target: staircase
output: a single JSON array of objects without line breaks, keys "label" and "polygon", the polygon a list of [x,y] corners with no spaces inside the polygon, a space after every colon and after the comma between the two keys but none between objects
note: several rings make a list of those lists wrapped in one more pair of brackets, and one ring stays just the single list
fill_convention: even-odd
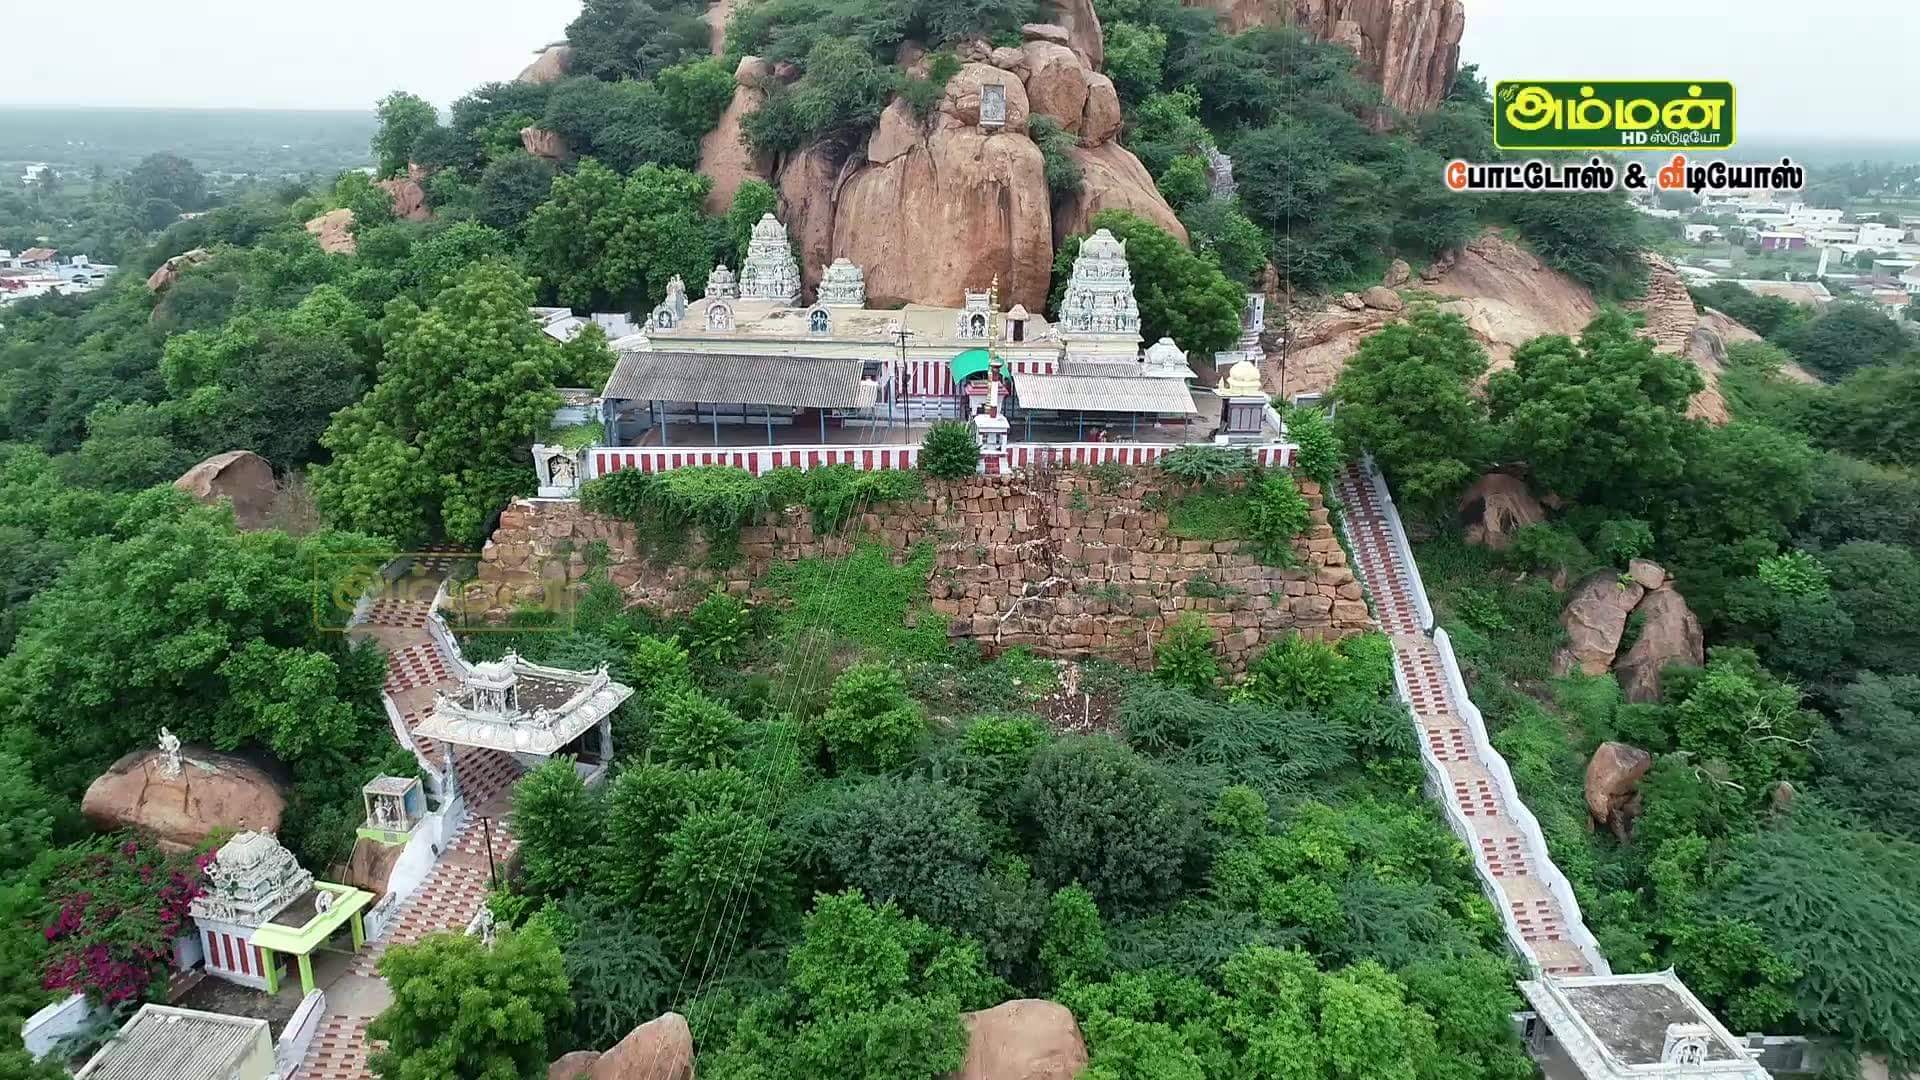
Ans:
[{"label": "staircase", "polygon": [[1565,875],[1553,864],[1535,818],[1519,798],[1505,762],[1490,745],[1478,710],[1467,696],[1443,629],[1438,630],[1394,507],[1383,482],[1368,462],[1350,464],[1335,483],[1345,511],[1345,528],[1357,572],[1372,596],[1377,621],[1393,643],[1397,685],[1416,722],[1430,792],[1440,801],[1450,825],[1468,847],[1488,898],[1499,910],[1510,944],[1538,976],[1611,974],[1590,932],[1586,929]]}]

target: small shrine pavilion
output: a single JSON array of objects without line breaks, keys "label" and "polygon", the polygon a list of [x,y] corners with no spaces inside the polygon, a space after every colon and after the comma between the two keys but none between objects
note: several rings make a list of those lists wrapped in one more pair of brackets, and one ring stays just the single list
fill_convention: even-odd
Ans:
[{"label": "small shrine pavilion", "polygon": [[1518,983],[1536,1015],[1526,1030],[1530,1053],[1549,1066],[1548,1076],[1568,1075],[1563,1063],[1584,1080],[1765,1080],[1770,1076],[1751,1053],[1669,969],[1663,972],[1590,976],[1547,977]]},{"label": "small shrine pavilion", "polygon": [[373,894],[345,885],[316,881],[271,834],[246,830],[223,844],[205,871],[209,887],[190,903],[189,913],[200,929],[207,971],[233,983],[277,994],[281,954],[296,957],[303,994],[314,991],[311,954],[342,928],[350,924],[353,948],[357,951],[365,942],[363,912],[374,900]]},{"label": "small shrine pavilion", "polygon": [[420,725],[415,734],[446,744],[504,752],[531,764],[562,754],[571,755],[590,781],[598,778],[612,757],[611,715],[633,692],[632,688],[611,679],[606,666],[589,673],[534,664],[509,651],[501,660],[470,665],[455,693],[436,693],[433,711]]}]

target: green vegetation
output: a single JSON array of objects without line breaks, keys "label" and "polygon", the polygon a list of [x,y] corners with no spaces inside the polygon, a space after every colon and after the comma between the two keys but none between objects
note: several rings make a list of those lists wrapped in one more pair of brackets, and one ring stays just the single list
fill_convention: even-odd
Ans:
[{"label": "green vegetation", "polygon": [[[1129,265],[1140,313],[1142,336],[1149,342],[1169,336],[1186,349],[1205,355],[1230,347],[1238,339],[1244,290],[1228,279],[1212,256],[1190,252],[1163,230],[1128,212],[1108,209],[1093,216],[1091,229],[1105,228],[1127,244]],[[1070,236],[1057,249],[1054,265],[1054,291],[1048,309],[1057,313],[1084,237]]]},{"label": "green vegetation", "polygon": [[[1687,363],[1654,352],[1622,315],[1604,311],[1577,341],[1547,336],[1517,348],[1512,369],[1490,377],[1484,410],[1469,388],[1487,361],[1445,317],[1416,314],[1404,335],[1371,337],[1337,383],[1338,423],[1351,448],[1371,447],[1412,510],[1422,573],[1492,734],[1615,970],[1673,968],[1736,1029],[1803,1031],[1909,1064],[1920,1059],[1920,1019],[1899,987],[1920,976],[1914,962],[1912,786],[1892,761],[1914,748],[1915,589],[1920,587],[1919,489],[1908,472],[1905,411],[1920,360],[1888,319],[1841,307],[1807,320],[1757,303],[1776,343],[1733,348],[1724,384],[1736,420],[1719,427],[1685,416],[1700,379]],[[1668,666],[1655,700],[1626,701],[1615,679],[1552,675],[1566,588],[1589,571],[1643,557],[1659,561],[1706,630],[1704,667]],[[1503,552],[1469,547],[1454,537],[1453,500],[1470,477],[1494,460],[1525,467],[1536,488],[1562,497],[1546,523],[1520,530]],[[1605,740],[1623,741],[1656,755],[1629,821],[1598,831],[1589,824],[1582,788],[1588,756]],[[1780,374],[1788,358],[1839,382],[1812,386]],[[1273,671],[1316,670],[1326,657],[1298,656]],[[1243,685],[1266,684],[1269,652]],[[1842,939],[1832,927],[1871,924],[1873,931]],[[1702,298],[1735,306],[1740,294]]]},{"label": "green vegetation", "polygon": [[919,459],[919,468],[932,476],[943,479],[959,479],[974,475],[978,470],[980,457],[978,440],[968,424],[950,421],[941,421],[931,425],[923,439]]},{"label": "green vegetation", "polygon": [[[1176,495],[1169,509],[1168,532],[1183,539],[1208,540],[1247,540],[1260,561],[1272,565],[1293,565],[1293,540],[1305,534],[1311,523],[1309,507],[1288,472],[1274,469],[1253,469],[1240,484],[1230,487],[1217,483],[1203,485]],[[1172,469],[1200,468],[1199,459],[1178,458]]]},{"label": "green vegetation", "polygon": [[1431,506],[1463,488],[1486,459],[1486,405],[1471,390],[1488,366],[1487,356],[1460,318],[1430,310],[1418,310],[1407,321],[1390,325],[1368,338],[1343,369],[1332,393],[1338,404],[1334,428],[1350,457],[1369,451],[1402,498],[1416,506]]}]

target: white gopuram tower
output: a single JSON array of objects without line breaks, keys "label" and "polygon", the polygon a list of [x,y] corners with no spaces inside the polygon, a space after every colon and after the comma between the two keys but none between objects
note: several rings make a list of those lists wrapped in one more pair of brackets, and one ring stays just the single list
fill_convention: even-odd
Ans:
[{"label": "white gopuram tower", "polygon": [[1068,361],[1136,362],[1141,342],[1140,318],[1126,258],[1125,243],[1115,238],[1108,229],[1100,229],[1082,243],[1057,318]]},{"label": "white gopuram tower", "polygon": [[766,213],[753,227],[748,251],[739,276],[739,295],[741,299],[770,301],[787,306],[795,305],[800,297],[801,279],[798,264],[790,245],[787,230],[771,213]]}]

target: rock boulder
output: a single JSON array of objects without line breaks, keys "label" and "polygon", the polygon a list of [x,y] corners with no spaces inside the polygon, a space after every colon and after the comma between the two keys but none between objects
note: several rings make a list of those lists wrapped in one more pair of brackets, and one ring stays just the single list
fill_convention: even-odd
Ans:
[{"label": "rock boulder", "polygon": [[519,83],[544,85],[556,82],[568,74],[573,52],[571,45],[561,43],[548,46],[542,50],[530,64],[520,72],[515,81]]},{"label": "rock boulder", "polygon": [[1645,593],[1643,586],[1624,580],[1613,570],[1603,570],[1590,575],[1576,585],[1561,615],[1561,622],[1568,635],[1568,643],[1555,653],[1552,665],[1554,675],[1565,675],[1577,670],[1589,675],[1600,675],[1608,672],[1622,637],[1628,617]]},{"label": "rock boulder", "polygon": [[156,294],[170,287],[187,268],[206,262],[213,256],[206,248],[196,248],[169,258],[148,277],[146,284],[148,291]]},{"label": "rock boulder", "polygon": [[596,1051],[573,1051],[557,1059],[548,1067],[547,1080],[579,1080],[590,1076],[592,1068],[602,1055]]},{"label": "rock boulder", "polygon": [[1624,840],[1638,809],[1639,799],[1636,785],[1653,764],[1652,754],[1631,745],[1611,741],[1600,744],[1590,760],[1585,777],[1585,798],[1592,819],[1598,824],[1611,828]]},{"label": "rock boulder", "polygon": [[737,67],[734,95],[715,126],[700,139],[698,171],[711,178],[713,182],[704,204],[707,214],[724,215],[741,185],[749,180],[766,180],[771,176],[772,162],[770,156],[755,154],[745,139],[744,128],[745,117],[758,109],[765,96],[758,72],[765,62],[746,56]]},{"label": "rock boulder", "polygon": [[1465,540],[1469,543],[1501,551],[1511,544],[1513,535],[1518,529],[1546,521],[1545,510],[1529,490],[1523,479],[1508,473],[1490,472],[1475,482],[1459,500],[1458,508]]},{"label": "rock boulder", "polygon": [[327,253],[351,255],[357,253],[357,242],[353,232],[354,218],[352,210],[339,207],[304,223],[306,231],[315,237],[320,248]]},{"label": "rock boulder", "polygon": [[1104,46],[1102,26],[1091,0],[1054,0],[1054,23],[1067,31],[1067,44],[1079,54],[1089,69],[1098,70],[1104,66]]},{"label": "rock boulder", "polygon": [[669,1012],[636,1028],[595,1060],[588,1075],[593,1080],[694,1080],[694,1048],[690,1029],[685,1018],[677,1013]]},{"label": "rock boulder", "polygon": [[122,757],[91,783],[83,798],[82,811],[89,822],[102,831],[133,829],[154,837],[162,851],[185,853],[220,830],[279,831],[287,800],[282,785],[260,767],[240,757],[192,747],[182,747],[180,774],[166,776],[162,754],[156,750],[135,751]]},{"label": "rock boulder", "polygon": [[[786,158],[776,183],[782,215],[798,257],[804,286],[810,290],[816,287],[825,268],[842,250],[834,246],[836,201],[844,173],[856,165],[857,148],[837,139],[823,139]],[[871,287],[873,268],[864,267]]]},{"label": "rock boulder", "polygon": [[1466,25],[1463,0],[1185,0],[1187,6],[1210,8],[1219,14],[1225,29],[1234,33],[1257,26],[1295,25],[1320,40],[1340,45],[1355,54],[1361,74],[1381,87],[1388,104],[1406,113],[1429,111],[1443,99],[1458,65],[1459,47]]},{"label": "rock boulder", "polygon": [[1056,243],[1075,233],[1090,234],[1092,218],[1103,209],[1124,209],[1163,229],[1184,244],[1189,240],[1187,231],[1136,156],[1118,142],[1105,142],[1098,146],[1069,148],[1068,155],[1080,166],[1083,178],[1081,188],[1059,199],[1053,218],[1053,235]]},{"label": "rock boulder", "polygon": [[571,150],[563,136],[556,132],[535,126],[521,128],[519,133],[522,145],[528,154],[558,164],[562,164],[571,160],[572,156]]},{"label": "rock boulder", "polygon": [[1024,77],[1025,95],[1033,112],[1050,117],[1068,132],[1079,134],[1087,103],[1088,91],[1087,69],[1077,54],[1063,43],[1043,39],[1027,41],[1021,48],[1025,58],[1019,70]]},{"label": "rock boulder", "polygon": [[426,221],[431,215],[427,205],[424,189],[418,180],[409,177],[391,179],[379,181],[376,185],[388,193],[392,201],[393,214],[396,220],[415,221]]},{"label": "rock boulder", "polygon": [[1623,658],[1614,665],[1614,672],[1629,702],[1655,702],[1661,697],[1661,673],[1668,666],[1674,664],[1698,667],[1704,663],[1704,644],[1701,624],[1679,593],[1668,587],[1649,592],[1636,610],[1642,617],[1639,636]]},{"label": "rock boulder", "polygon": [[278,493],[278,487],[270,463],[252,451],[236,450],[212,456],[195,465],[174,482],[174,487],[189,494],[199,503],[213,504],[223,499],[231,501],[237,527],[243,530],[257,529],[262,526]]},{"label": "rock boulder", "polygon": [[[1006,302],[1041,311],[1045,305],[1052,263],[1051,213],[1041,153],[1031,140],[983,130],[964,121],[966,90],[949,85],[949,99],[927,139],[884,164],[864,163],[837,185],[838,196],[831,206],[832,240],[826,249],[865,268],[869,303],[876,306],[913,302],[959,307],[964,289],[999,276]],[[815,254],[802,234],[803,259],[810,268],[825,265],[826,250]],[[1009,129],[1013,124],[1017,96],[1008,86]],[[782,194],[788,194],[788,169],[783,175]],[[807,181],[806,190],[821,191],[820,183]],[[977,118],[977,82],[971,108]],[[980,64],[981,73],[996,70]]]},{"label": "rock boulder", "polygon": [[963,1016],[969,1038],[964,1064],[951,1080],[1071,1080],[1087,1067],[1088,1059],[1082,1035],[1070,1010],[1052,1001],[1021,998]]},{"label": "rock boulder", "polygon": [[1362,292],[1362,300],[1366,307],[1387,312],[1396,312],[1405,307],[1404,303],[1396,292],[1384,286],[1372,286]]}]

